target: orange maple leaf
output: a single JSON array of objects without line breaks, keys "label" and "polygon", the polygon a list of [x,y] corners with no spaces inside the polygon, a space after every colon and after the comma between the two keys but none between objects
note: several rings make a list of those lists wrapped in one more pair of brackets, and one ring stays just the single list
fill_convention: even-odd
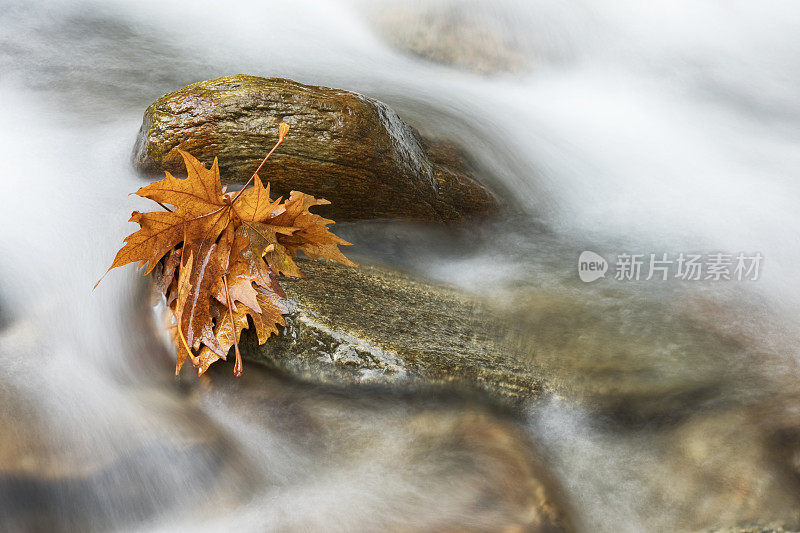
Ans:
[{"label": "orange maple leaf", "polygon": [[284,323],[283,315],[288,311],[282,300],[286,297],[277,280],[278,275],[303,276],[293,259],[300,250],[313,259],[323,258],[354,266],[341,252],[337,246],[350,244],[329,231],[327,227],[332,221],[309,212],[309,208],[330,203],[293,190],[288,200],[271,200],[268,183],[265,188],[257,173],[284,139],[289,126],[282,122],[277,142],[242,189],[235,193],[224,193],[216,157],[210,169],[187,152],[179,150],[187,169],[187,178],[180,179],[167,172],[165,178],[141,188],[136,194],[159,203],[166,212],[133,213],[130,220],[139,224],[140,229],[127,237],[108,270],[137,261],[143,267],[143,276],[158,269],[161,289],[174,319],[173,334],[177,349],[176,375],[188,357],[201,375],[215,361],[225,358],[232,345],[236,352],[235,375],[241,375],[242,366],[238,343],[241,331],[249,326],[248,315],[254,324],[259,343],[263,344]]}]

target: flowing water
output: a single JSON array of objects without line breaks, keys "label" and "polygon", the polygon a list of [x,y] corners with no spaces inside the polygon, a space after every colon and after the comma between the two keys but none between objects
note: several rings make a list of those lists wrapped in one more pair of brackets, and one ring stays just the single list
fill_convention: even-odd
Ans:
[{"label": "flowing water", "polygon": [[[454,426],[524,427],[560,487],[579,531],[695,530],[764,520],[792,524],[799,520],[800,404],[797,372],[800,292],[793,270],[800,261],[800,100],[800,5],[781,1],[524,2],[460,2],[462,12],[498,24],[533,60],[529,72],[485,77],[421,60],[386,45],[372,20],[400,2],[0,2],[0,198],[0,355],[0,445],[5,479],[0,487],[0,528],[11,530],[141,529],[146,530],[378,530],[499,529],[506,519],[502,508],[473,506],[488,482],[496,453],[448,441]],[[344,224],[340,233],[358,243],[353,256],[463,287],[508,313],[512,356],[539,367],[557,389],[512,420],[472,401],[372,391],[334,392],[293,382],[252,367],[239,382],[220,371],[204,382],[171,379],[169,353],[154,332],[143,281],[130,269],[112,273],[93,294],[91,288],[131,229],[126,214],[147,205],[127,194],[142,185],[129,160],[144,108],[158,96],[192,82],[241,72],[354,90],[384,101],[426,135],[452,140],[466,149],[486,182],[507,202],[510,218],[461,232],[386,223]],[[614,282],[611,273],[591,286],[576,279],[577,257],[583,249],[601,253],[760,252],[764,257],[761,279],[751,282]]]}]

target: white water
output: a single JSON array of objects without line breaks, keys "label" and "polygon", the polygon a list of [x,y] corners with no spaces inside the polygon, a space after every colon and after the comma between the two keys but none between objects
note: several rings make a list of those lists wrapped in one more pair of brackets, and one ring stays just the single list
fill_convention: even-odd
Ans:
[{"label": "white water", "polygon": [[[329,2],[33,2],[0,4],[0,97],[4,107],[0,117],[0,298],[0,315],[10,323],[0,338],[3,367],[0,392],[17,396],[21,406],[5,408],[4,420],[31,414],[66,455],[96,457],[116,451],[124,455],[162,443],[177,418],[188,425],[217,424],[238,450],[264,447],[271,453],[240,460],[276,469],[285,458],[281,489],[261,489],[236,520],[241,529],[258,529],[265,519],[283,526],[354,529],[367,515],[356,502],[371,493],[377,529],[391,512],[420,513],[418,527],[447,492],[441,485],[420,483],[392,469],[391,454],[376,445],[377,475],[364,462],[330,462],[321,481],[309,480],[305,462],[314,460],[314,453],[281,453],[290,444],[276,429],[226,421],[225,409],[209,399],[194,411],[173,413],[143,397],[150,391],[169,405],[183,401],[169,377],[169,363],[137,316],[140,286],[131,270],[112,273],[94,293],[89,292],[129,230],[127,213],[143,206],[127,194],[142,184],[129,167],[129,154],[145,107],[159,95],[200,79],[241,72],[356,90],[389,103],[423,132],[457,141],[473,155],[489,183],[509,196],[524,217],[544,223],[562,241],[606,252],[759,251],[766,257],[761,281],[702,289],[711,301],[756,295],[780,324],[758,338],[788,368],[796,361],[800,290],[794,271],[800,260],[800,39],[800,6],[790,2],[547,2],[486,2],[482,8],[514,15],[511,30],[532,47],[547,47],[531,73],[485,78],[409,57],[387,46],[370,26],[364,4]],[[554,434],[553,423],[585,444],[562,447],[563,434],[546,444],[558,475],[575,496],[578,516],[588,524],[602,506],[607,529],[672,523],[669,511],[649,517],[626,484],[646,484],[617,459],[638,443],[593,434],[583,417],[560,405],[531,420],[532,432]],[[477,279],[496,289],[573,272],[576,248],[538,244],[522,225],[517,234],[441,261],[429,255],[415,267],[420,273],[473,288]],[[151,484],[175,492],[193,490],[214,476],[222,488],[257,478],[238,465],[212,476],[214,457],[197,460],[194,473],[174,468],[167,453],[144,460],[164,477]],[[620,490],[607,502],[591,471],[606,457],[604,470]],[[169,509],[162,525],[156,511],[144,527],[203,526]],[[125,506],[113,501],[106,504],[111,525],[124,524]],[[320,496],[345,485],[350,500]],[[372,422],[374,435],[395,422]],[[243,501],[233,496],[223,504],[233,510]],[[218,528],[224,529],[231,517],[221,512]],[[459,509],[456,494],[443,509]],[[280,500],[288,485],[296,499]],[[376,252],[367,245],[359,253],[368,258]],[[568,467],[571,454],[583,458]]]}]

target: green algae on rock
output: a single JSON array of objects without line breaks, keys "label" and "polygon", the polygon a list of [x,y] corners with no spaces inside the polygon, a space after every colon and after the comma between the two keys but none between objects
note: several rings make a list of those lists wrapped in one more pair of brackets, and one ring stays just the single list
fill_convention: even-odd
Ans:
[{"label": "green algae on rock", "polygon": [[167,170],[182,176],[183,168],[177,148],[181,148],[207,164],[217,157],[224,182],[245,183],[264,156],[266,149],[274,143],[278,124],[285,121],[291,128],[287,140],[262,173],[263,180],[271,182],[273,193],[284,195],[295,189],[329,200],[333,204],[319,208],[319,214],[339,220],[394,218],[433,221],[456,221],[473,216],[484,216],[495,212],[497,205],[493,196],[473,179],[455,148],[449,144],[428,142],[402,121],[394,111],[379,101],[348,91],[305,85],[286,79],[236,75],[196,83],[161,97],[146,110],[133,155],[134,166],[151,176]]}]

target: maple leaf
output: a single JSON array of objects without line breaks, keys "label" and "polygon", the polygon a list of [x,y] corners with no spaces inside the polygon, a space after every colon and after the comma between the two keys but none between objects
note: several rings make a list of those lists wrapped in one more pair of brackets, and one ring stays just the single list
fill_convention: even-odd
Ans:
[{"label": "maple leaf", "polygon": [[284,204],[285,212],[275,217],[271,223],[281,226],[291,226],[299,229],[289,235],[278,237],[279,244],[284,247],[291,257],[296,257],[298,249],[312,259],[326,258],[348,266],[356,266],[340,252],[338,246],[351,244],[330,232],[326,226],[335,222],[308,211],[314,205],[326,205],[331,203],[324,199],[317,199],[310,195],[297,191],[292,191],[289,198]]},{"label": "maple leaf", "polygon": [[273,202],[270,199],[270,188],[268,183],[266,189],[263,185],[258,175],[254,173],[254,181],[252,187],[242,191],[235,206],[236,213],[242,220],[250,222],[263,222],[285,211],[284,207],[281,203],[282,198],[279,198]]},{"label": "maple leaf", "polygon": [[[266,264],[277,274],[281,274],[291,277],[302,277],[301,272],[284,247],[278,240],[278,234],[290,235],[300,228],[258,223],[244,223],[241,230],[243,237],[248,240],[248,257],[260,274],[266,274]],[[262,275],[262,279],[266,279],[266,275]],[[259,254],[262,249],[264,254]]]},{"label": "maple leaf", "polygon": [[124,245],[117,253],[109,269],[137,262],[145,275],[156,272],[158,285],[173,316],[172,336],[177,349],[176,375],[188,357],[201,375],[215,360],[224,359],[233,345],[236,355],[234,375],[241,376],[242,366],[238,343],[242,331],[253,324],[260,345],[285,324],[283,316],[287,311],[285,295],[278,282],[278,275],[303,276],[293,259],[300,250],[313,259],[323,258],[354,266],[340,251],[338,245],[349,245],[326,228],[332,221],[309,212],[311,207],[329,202],[293,190],[288,200],[271,200],[269,183],[265,188],[258,174],[265,162],[283,141],[289,127],[282,122],[277,142],[242,189],[234,194],[226,190],[221,181],[217,158],[209,169],[186,151],[178,150],[187,168],[187,178],[180,179],[167,172],[165,178],[141,188],[136,194],[159,204],[166,212],[141,213],[134,210],[130,220],[139,224],[140,229],[127,237]]},{"label": "maple leaf", "polygon": [[225,206],[218,166],[218,162],[215,158],[211,169],[206,169],[202,163],[185,151],[177,149],[183,159],[187,169],[187,179],[178,179],[167,171],[165,178],[140,189],[136,194],[159,203],[175,205],[178,209],[178,213],[187,216],[199,216],[206,215]]}]

